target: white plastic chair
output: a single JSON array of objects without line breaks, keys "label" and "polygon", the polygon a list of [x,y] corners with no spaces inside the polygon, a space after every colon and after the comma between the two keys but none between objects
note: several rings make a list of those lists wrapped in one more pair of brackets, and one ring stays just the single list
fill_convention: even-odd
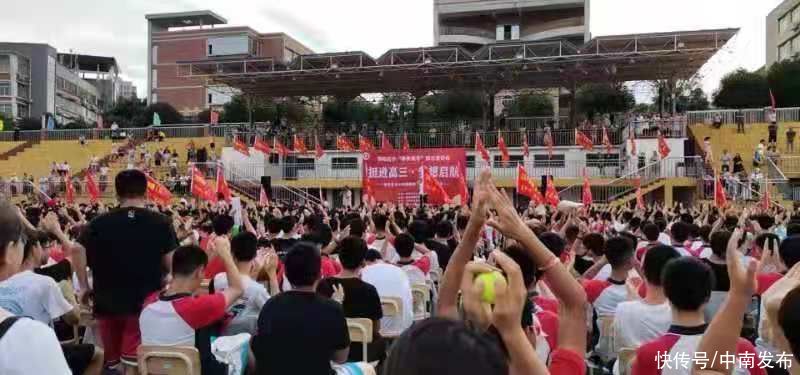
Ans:
[{"label": "white plastic chair", "polygon": [[194,347],[174,346],[155,346],[143,345],[138,348],[137,354],[138,356],[138,365],[141,375],[201,375],[200,355],[198,350]]},{"label": "white plastic chair", "polygon": [[[389,317],[401,317],[404,307],[401,299],[397,297],[381,297],[380,300],[384,318]],[[403,332],[392,332],[380,329],[381,336],[385,338],[394,338],[398,337]]]},{"label": "white plastic chair", "polygon": [[431,295],[430,294],[430,287],[425,284],[415,284],[411,287],[412,292],[414,321],[421,320],[431,317],[429,307]]},{"label": "white plastic chair", "polygon": [[364,318],[347,318],[346,320],[351,343],[352,342],[358,342],[362,344],[362,360],[367,362],[368,356],[368,344],[372,343],[373,333],[373,323],[370,319]]}]

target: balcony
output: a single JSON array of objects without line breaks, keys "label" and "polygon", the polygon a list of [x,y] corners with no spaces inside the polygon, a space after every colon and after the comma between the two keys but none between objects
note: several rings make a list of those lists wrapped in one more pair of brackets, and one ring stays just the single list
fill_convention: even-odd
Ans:
[{"label": "balcony", "polygon": [[510,10],[560,9],[565,8],[585,7],[585,0],[521,0],[517,1],[501,0],[435,0],[435,6],[437,11],[440,15],[449,14],[474,14]]},{"label": "balcony", "polygon": [[439,43],[450,44],[461,44],[465,43],[476,44],[490,44],[496,42],[496,34],[495,30],[488,30],[476,27],[446,26],[440,26],[439,31]]}]

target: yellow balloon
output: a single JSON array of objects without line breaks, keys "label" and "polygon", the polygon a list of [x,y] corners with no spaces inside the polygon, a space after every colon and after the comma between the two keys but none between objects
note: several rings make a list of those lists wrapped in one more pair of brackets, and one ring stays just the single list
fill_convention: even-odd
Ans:
[{"label": "yellow balloon", "polygon": [[491,304],[495,304],[496,292],[496,287],[503,288],[507,288],[507,283],[505,277],[498,271],[489,272],[480,274],[475,278],[474,285],[477,289],[479,282],[483,284],[483,290],[481,294],[481,299],[484,303]]}]

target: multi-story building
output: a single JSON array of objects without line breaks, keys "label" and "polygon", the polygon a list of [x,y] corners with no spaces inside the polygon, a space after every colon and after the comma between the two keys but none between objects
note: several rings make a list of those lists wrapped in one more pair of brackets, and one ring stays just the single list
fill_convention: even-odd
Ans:
[{"label": "multi-story building", "polygon": [[[99,91],[91,82],[81,78],[77,72],[59,63],[57,50],[48,44],[24,43],[0,43],[0,110],[14,118],[34,117],[39,118],[44,114],[52,115],[58,123],[67,123],[80,120],[89,123],[95,122],[100,109],[98,105]],[[2,95],[5,91],[9,95]]]},{"label": "multi-story building", "polygon": [[588,0],[522,0],[518,1],[500,0],[434,0],[434,37],[437,45],[459,45],[474,51],[487,44],[508,41],[538,41],[552,39],[565,39],[580,45],[590,38],[588,25],[589,13]]},{"label": "multi-story building", "polygon": [[137,87],[132,83],[134,82],[122,80],[120,84],[120,90],[117,98],[125,98],[129,99],[138,97],[137,92]]},{"label": "multi-story building", "polygon": [[[455,45],[463,47],[473,52],[488,44],[508,42],[524,42],[556,40],[566,40],[579,47],[590,39],[589,26],[589,0],[523,0],[519,1],[499,0],[434,0],[434,37],[436,45]],[[504,115],[507,107],[520,92],[512,90],[502,90],[494,95],[494,116]],[[536,90],[549,96],[553,104],[554,117],[558,117],[560,111],[568,110],[559,106],[560,98],[564,90],[557,88],[546,90]]]},{"label": "multi-story building", "polygon": [[276,65],[286,64],[299,55],[313,53],[309,48],[284,33],[260,33],[248,27],[216,27],[228,23],[225,19],[210,11],[196,11],[192,12],[152,14],[146,16],[148,23],[148,64],[147,99],[148,103],[163,102],[169,103],[185,116],[192,116],[206,109],[220,107],[229,101],[236,91],[227,87],[208,87],[201,79],[190,79],[178,77],[176,63],[180,61],[205,60],[210,58],[233,59],[243,59],[255,57],[273,59]]},{"label": "multi-story building", "polygon": [[97,88],[98,94],[98,106],[103,109],[110,109],[115,103],[120,94],[122,79],[120,76],[121,70],[114,57],[97,56],[67,53],[58,53],[58,60],[59,64],[78,74],[80,78],[91,83]]},{"label": "multi-story building", "polygon": [[766,21],[766,60],[767,66],[786,59],[800,57],[800,0],[785,0],[768,14]]}]

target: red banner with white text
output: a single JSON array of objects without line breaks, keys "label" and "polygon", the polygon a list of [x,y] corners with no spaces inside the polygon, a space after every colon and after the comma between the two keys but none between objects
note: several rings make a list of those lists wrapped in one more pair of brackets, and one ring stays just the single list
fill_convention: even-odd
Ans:
[{"label": "red banner with white text", "polygon": [[[460,181],[466,172],[466,155],[464,148],[447,148],[437,149],[427,148],[407,150],[398,149],[381,151],[375,150],[364,154],[362,173],[362,185],[368,184],[373,187],[374,197],[377,202],[389,202],[409,204],[418,204],[420,192],[421,166],[426,166],[433,177],[437,179],[447,192],[451,199],[461,194]],[[428,204],[442,204],[445,202],[434,202],[429,197]],[[466,197],[461,197],[464,202]]]}]

